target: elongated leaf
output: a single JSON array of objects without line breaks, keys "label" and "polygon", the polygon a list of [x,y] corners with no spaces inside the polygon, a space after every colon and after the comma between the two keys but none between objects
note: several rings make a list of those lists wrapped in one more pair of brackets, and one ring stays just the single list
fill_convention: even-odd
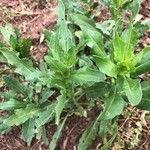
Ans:
[{"label": "elongated leaf", "polygon": [[37,115],[37,114],[39,110],[36,106],[35,104],[30,104],[28,105],[27,106],[27,107],[23,109],[19,109],[15,111],[15,114],[11,115],[11,116],[4,120],[4,124],[9,125],[7,126],[12,126],[16,125],[16,126],[21,124],[25,122],[29,119],[32,118]]},{"label": "elongated leaf", "polygon": [[87,150],[89,146],[89,144],[90,146],[92,142],[96,137],[96,135],[98,131],[98,127],[101,115],[99,115],[94,123],[93,121],[84,132],[82,135],[82,136],[79,141],[78,150]]},{"label": "elongated leaf", "polygon": [[97,82],[104,81],[105,79],[105,75],[98,70],[90,69],[82,68],[84,69],[80,69],[76,71],[71,75],[70,80],[74,80],[72,81],[82,84],[86,83],[85,84],[89,82]]},{"label": "elongated leaf", "polygon": [[150,111],[150,98],[142,98],[141,102],[136,106],[138,108],[143,110],[147,110]]},{"label": "elongated leaf", "polygon": [[139,104],[142,98],[142,90],[140,82],[140,80],[135,80],[128,78],[124,78],[124,90],[126,94],[126,96],[127,96],[130,103],[134,106]]},{"label": "elongated leaf", "polygon": [[78,14],[71,14],[71,18],[74,22],[76,24],[82,28],[91,29],[91,30],[95,30],[95,22],[84,15]]},{"label": "elongated leaf", "polygon": [[2,53],[6,58],[9,64],[13,65],[15,68],[16,66],[16,68],[15,72],[20,74],[24,76],[26,76],[24,77],[28,80],[32,80],[37,78],[38,76],[38,71],[37,71],[33,68],[32,63],[28,60],[21,60],[16,54],[16,53],[10,50],[5,50],[3,51],[2,52]]},{"label": "elongated leaf", "polygon": [[8,87],[14,91],[18,93],[20,93],[24,95],[25,96],[31,95],[30,94],[30,90],[24,85],[19,82],[19,81],[8,76],[4,76],[3,78]]},{"label": "elongated leaf", "polygon": [[60,137],[65,124],[67,117],[63,120],[63,121],[58,127],[56,131],[53,136],[51,141],[49,147],[50,150],[54,150],[58,141],[58,140]]},{"label": "elongated leaf", "polygon": [[0,117],[0,134],[4,134],[10,131],[11,127],[4,124],[3,122],[6,117],[7,119],[7,115],[4,117]]},{"label": "elongated leaf", "polygon": [[38,119],[36,119],[36,120],[35,123],[36,121],[36,126],[37,130],[42,126],[46,124],[48,121],[54,117],[54,113],[55,109],[54,111],[55,105],[56,104],[52,104],[46,108],[47,109],[41,112],[40,111],[38,115]]},{"label": "elongated leaf", "polygon": [[117,75],[117,68],[115,64],[111,61],[109,57],[105,57],[101,58],[103,57],[94,56],[94,57],[96,64],[101,72],[107,75],[112,77],[116,77]]},{"label": "elongated leaf", "polygon": [[0,92],[0,97],[2,97],[6,100],[9,101],[11,99],[17,99],[16,95],[14,94],[17,94],[13,92],[15,91],[8,91],[6,92]]},{"label": "elongated leaf", "polygon": [[140,64],[136,67],[134,72],[132,74],[133,76],[137,76],[150,71],[150,47],[146,47],[143,51],[143,56]]},{"label": "elongated leaf", "polygon": [[131,22],[132,20],[133,22],[136,17],[139,11],[141,5],[140,5],[142,1],[143,0],[137,0],[135,1],[131,1],[130,5],[129,3],[128,9],[132,12],[132,14],[130,18]]},{"label": "elongated leaf", "polygon": [[131,61],[132,60],[134,56],[133,51],[133,49],[137,41],[137,35],[132,26],[130,27],[128,28],[130,29],[126,29],[122,34],[122,37],[119,36],[118,33],[115,33],[114,37],[113,38],[113,43],[114,53],[114,57],[117,63],[118,62],[126,62],[126,63]]},{"label": "elongated leaf", "polygon": [[63,0],[59,0],[58,3],[58,15],[57,28],[58,26],[57,31],[59,39],[59,43],[62,48],[65,51],[63,52],[67,52],[73,45],[74,47],[74,38],[70,30],[69,30],[67,22],[65,16],[65,12],[66,10]]},{"label": "elongated leaf", "polygon": [[110,91],[110,88],[108,84],[103,82],[99,83],[96,83],[90,87],[89,87],[86,89],[85,90],[87,98],[95,98],[103,96],[108,95]]},{"label": "elongated leaf", "polygon": [[63,51],[59,44],[59,40],[56,33],[51,31],[50,33],[48,30],[45,30],[44,32],[49,48],[49,54],[47,55],[52,55],[53,58],[57,60],[60,60],[62,58],[63,52]]},{"label": "elongated leaf", "polygon": [[25,102],[23,102],[13,99],[9,99],[11,100],[1,103],[0,104],[0,109],[3,110],[12,110],[22,108],[26,106]]},{"label": "elongated leaf", "polygon": [[67,100],[65,95],[63,94],[61,95],[57,98],[57,103],[55,109],[56,117],[56,121],[55,121],[57,125],[59,125],[60,117],[61,114],[64,108],[66,103],[67,103],[68,100]]},{"label": "elongated leaf", "polygon": [[128,28],[128,29],[125,30],[122,34],[122,39],[126,44],[126,48],[127,54],[132,54],[133,52],[133,50],[132,50],[135,46],[137,43],[138,38],[137,33],[132,25],[131,24]]},{"label": "elongated leaf", "polygon": [[149,97],[150,99],[150,80],[146,80],[148,81],[143,81],[141,84],[143,93],[143,97],[146,98],[148,98]]},{"label": "elongated leaf", "polygon": [[150,80],[142,82],[142,88],[143,96],[141,101],[137,106],[137,108],[144,110],[149,110],[150,112]]},{"label": "elongated leaf", "polygon": [[7,24],[5,27],[1,27],[0,30],[0,31],[2,34],[5,41],[5,43],[6,41],[8,45],[10,41],[10,37],[13,35],[15,35],[15,31],[11,24]]},{"label": "elongated leaf", "polygon": [[105,99],[105,106],[104,110],[102,114],[102,118],[105,120],[110,119],[112,119],[117,116],[121,114],[123,110],[124,106],[124,101],[122,97],[117,93],[116,88],[114,92],[115,93],[112,93],[109,97]]},{"label": "elongated leaf", "polygon": [[69,68],[65,65],[67,64],[63,64],[65,63],[60,60],[57,60],[49,56],[46,56],[45,59],[47,63],[50,67],[50,69],[51,69],[56,72],[62,72],[67,70],[65,69],[67,69]]},{"label": "elongated leaf", "polygon": [[77,14],[73,14],[72,17],[72,18],[75,23],[76,24],[81,27],[82,32],[83,30],[83,35],[85,39],[88,46],[92,48],[92,53],[94,53],[96,55],[101,56],[105,56],[105,53],[103,49],[104,49],[103,46],[103,39],[100,33],[95,27],[95,25],[93,21],[86,17],[82,15]]},{"label": "elongated leaf", "polygon": [[28,120],[22,125],[22,136],[23,140],[27,142],[27,143],[29,147],[31,143],[35,133],[34,129],[35,123],[34,119],[33,118]]},{"label": "elongated leaf", "polygon": [[46,133],[46,131],[45,126],[41,126],[38,130],[37,132],[36,130],[37,135],[36,133],[36,137],[38,140],[42,140],[43,143],[44,141],[44,144],[48,145],[49,143]]},{"label": "elongated leaf", "polygon": [[115,25],[115,21],[113,20],[107,20],[109,21],[105,21],[101,23],[96,23],[96,27],[101,30],[104,34],[109,35],[111,34],[112,30]]}]

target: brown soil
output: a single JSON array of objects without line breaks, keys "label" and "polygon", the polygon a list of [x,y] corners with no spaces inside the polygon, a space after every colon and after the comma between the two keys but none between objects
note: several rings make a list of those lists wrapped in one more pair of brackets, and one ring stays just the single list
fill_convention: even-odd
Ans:
[{"label": "brown soil", "polygon": [[[32,38],[33,42],[32,53],[35,59],[38,60],[42,59],[46,52],[47,52],[47,48],[44,44],[42,38],[42,32],[43,28],[53,29],[57,18],[56,10],[57,4],[57,0],[0,0],[0,20],[1,24],[7,22],[11,23],[19,28],[21,32],[23,37],[28,37]],[[134,108],[129,107],[126,111],[125,109],[124,117],[121,116],[118,122],[119,126],[120,124],[119,133],[120,133],[116,139],[113,145],[112,150],[124,150],[133,149],[131,144],[135,139],[134,135],[139,135],[139,141],[135,149],[138,150],[150,150],[150,118],[149,113],[145,113],[144,111],[140,111]],[[89,114],[88,118],[84,118],[74,115],[68,118],[61,138],[57,146],[56,150],[76,150],[79,139],[82,133],[85,129],[90,121],[93,120],[98,112],[95,110],[91,110]],[[20,137],[20,129],[21,128],[17,127],[5,135],[0,135],[0,149],[3,150],[49,150],[48,146],[44,145],[39,141],[35,139],[29,148],[24,141]],[[140,13],[142,16],[142,20],[150,20],[150,0],[144,0],[141,9]],[[55,123],[49,123],[47,126],[47,134],[50,141],[52,136],[56,129]],[[101,7],[101,16],[98,21],[102,21],[109,18],[110,15],[105,7]],[[150,41],[149,32],[142,37],[141,42],[144,46],[146,45],[150,45]],[[96,150],[97,147],[98,149],[101,141],[97,138],[91,146],[90,150]],[[148,78],[149,80],[149,73]]]}]

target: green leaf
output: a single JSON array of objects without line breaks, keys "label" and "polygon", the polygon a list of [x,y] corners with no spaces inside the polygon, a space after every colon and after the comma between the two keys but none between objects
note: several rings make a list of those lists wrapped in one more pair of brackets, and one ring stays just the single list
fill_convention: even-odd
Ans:
[{"label": "green leaf", "polygon": [[0,30],[0,31],[2,34],[5,41],[5,43],[6,41],[8,45],[9,44],[11,36],[14,35],[15,35],[15,31],[12,25],[10,24],[6,24],[6,26],[5,27],[1,27]]},{"label": "green leaf", "polygon": [[39,112],[38,117],[35,122],[36,122],[36,126],[37,130],[42,126],[44,125],[50,120],[54,117],[54,113],[55,109],[54,111],[55,105],[56,104],[52,104],[49,106],[47,106],[45,110]]},{"label": "green leaf", "polygon": [[124,90],[127,97],[130,103],[134,106],[139,104],[142,98],[142,90],[140,82],[140,80],[136,80],[128,78],[124,78],[124,83],[123,87],[124,85]]},{"label": "green leaf", "polygon": [[10,92],[7,91],[5,92],[0,92],[0,97],[2,97],[6,100],[9,101],[11,99],[17,99],[16,95],[14,94],[17,94],[13,92],[15,91],[8,91]]},{"label": "green leaf", "polygon": [[29,147],[31,143],[35,133],[34,129],[35,123],[34,119],[33,118],[28,120],[24,123],[23,122],[22,129],[22,136],[23,140],[27,142],[27,143]]},{"label": "green leaf", "polygon": [[107,75],[112,77],[116,77],[117,75],[117,68],[115,64],[111,61],[109,57],[102,57],[94,56],[94,61],[95,59],[96,64],[101,72]]},{"label": "green leaf", "polygon": [[104,103],[105,107],[103,112],[102,113],[102,118],[105,120],[112,119],[117,116],[121,114],[123,110],[124,106],[124,101],[122,97],[118,94],[116,89],[113,90],[115,91],[111,94],[110,95],[109,97],[105,99]]},{"label": "green leaf", "polygon": [[111,125],[110,127],[111,128],[107,130],[110,130],[107,132],[111,133],[111,138],[106,142],[105,140],[104,146],[100,149],[102,150],[106,150],[110,148],[111,146],[112,148],[112,144],[116,137],[118,133],[118,129],[116,123],[115,125]]},{"label": "green leaf", "polygon": [[146,98],[150,98],[150,80],[146,80],[148,81],[143,81],[141,84],[143,93],[143,97]]},{"label": "green leaf", "polygon": [[7,118],[7,115],[3,117],[0,117],[0,133],[1,135],[6,133],[10,131],[11,128],[3,123],[4,119]]},{"label": "green leaf", "polygon": [[8,76],[4,76],[3,78],[7,86],[12,90],[18,93],[20,93],[24,95],[26,98],[29,94],[30,96],[30,90],[24,85],[17,80],[12,78]]},{"label": "green leaf", "polygon": [[1,50],[0,52],[0,62],[2,63],[6,63],[7,62],[6,58],[2,55]]},{"label": "green leaf", "polygon": [[45,60],[50,67],[50,69],[51,69],[56,72],[61,72],[62,74],[62,72],[67,70],[68,69],[68,65],[67,67],[64,63],[63,64],[61,60],[57,60],[49,56],[45,56]]},{"label": "green leaf", "polygon": [[89,82],[97,82],[104,81],[105,79],[105,75],[98,70],[90,69],[86,68],[82,68],[78,70],[73,72],[74,73],[70,76],[70,80],[74,80],[72,81],[76,82],[80,84],[84,84],[85,82],[85,84]]},{"label": "green leaf", "polygon": [[77,149],[80,150],[87,150],[89,146],[90,146],[92,142],[96,137],[98,131],[98,127],[101,115],[99,115],[95,121],[96,122],[92,122],[84,132],[81,137],[79,141],[79,144]]},{"label": "green leaf", "polygon": [[83,35],[88,46],[92,48],[92,53],[94,53],[96,55],[101,56],[105,56],[105,53],[103,49],[104,49],[103,46],[104,48],[103,44],[103,40],[102,36],[95,27],[95,25],[93,21],[86,17],[82,15],[76,14],[74,14],[71,16],[73,20],[75,23],[76,24],[80,26],[82,31],[83,31]]},{"label": "green leaf", "polygon": [[150,98],[142,98],[141,102],[136,106],[139,110],[140,109],[150,111]]},{"label": "green leaf", "polygon": [[48,30],[46,30],[44,31],[45,37],[46,39],[48,44],[49,50],[49,51],[48,55],[52,55],[53,58],[57,60],[61,60],[61,59],[63,55],[63,51],[59,44],[59,40],[56,33],[51,31],[50,33]]},{"label": "green leaf", "polygon": [[108,95],[110,90],[110,88],[109,84],[105,83],[106,82],[102,82],[100,83],[96,83],[90,87],[89,87],[85,89],[87,99],[88,98],[95,98]]},{"label": "green leaf", "polygon": [[141,60],[140,65],[139,63],[132,74],[132,76],[136,77],[137,76],[145,73],[150,71],[150,47],[146,47],[143,51],[143,56]]},{"label": "green leaf", "polygon": [[65,15],[65,6],[63,0],[59,0],[58,3],[58,17],[57,26],[57,30],[56,30],[58,34],[59,42],[60,45],[64,51],[64,52],[68,52],[69,49],[74,46],[74,38],[70,30],[69,30]]},{"label": "green leaf", "polygon": [[132,13],[132,14],[130,18],[131,22],[132,20],[133,22],[136,17],[139,11],[141,4],[142,0],[135,0],[137,1],[132,1],[128,6],[128,11],[129,9]]},{"label": "green leaf", "polygon": [[53,94],[55,92],[50,89],[45,88],[47,89],[42,90],[42,96],[40,100],[40,102],[41,104],[47,101],[49,97],[51,97]]},{"label": "green leaf", "polygon": [[8,101],[0,103],[0,109],[3,110],[12,110],[16,109],[23,108],[27,105],[25,104],[27,103],[23,102],[13,99],[11,99]]},{"label": "green leaf", "polygon": [[46,133],[46,131],[45,126],[41,126],[38,130],[39,131],[35,131],[37,132],[36,135],[36,139],[41,140],[44,144],[48,145],[49,143]]},{"label": "green leaf", "polygon": [[131,25],[127,28],[129,29],[127,29],[123,32],[122,33],[122,39],[126,44],[126,54],[131,54],[131,56],[133,52],[132,48],[133,49],[137,43],[138,39],[138,37],[137,33],[132,25]]},{"label": "green leaf", "polygon": [[114,58],[117,63],[119,62],[130,63],[134,56],[133,51],[133,49],[137,41],[137,35],[132,26],[130,27],[128,28],[130,29],[127,29],[123,32],[121,38],[116,32],[113,38],[113,42],[114,54]]},{"label": "green leaf", "polygon": [[96,28],[102,30],[100,31],[107,35],[110,35],[112,31],[114,26],[115,26],[115,21],[113,20],[108,20],[106,21],[105,21],[101,23],[96,23]]},{"label": "green leaf", "polygon": [[57,125],[59,125],[60,117],[61,114],[64,108],[66,103],[67,103],[68,99],[67,101],[66,96],[67,95],[64,94],[60,95],[57,99],[57,103],[55,107],[56,119],[56,121],[55,121]]},{"label": "green leaf", "polygon": [[26,108],[16,110],[15,112],[16,113],[10,116],[6,119],[4,120],[4,124],[9,125],[7,126],[12,126],[16,125],[17,126],[25,122],[29,119],[32,118],[37,115],[37,114],[39,110],[35,104],[28,104],[26,107]]},{"label": "green leaf", "polygon": [[53,136],[51,141],[49,147],[50,150],[54,150],[58,141],[58,140],[60,137],[65,124],[67,117],[63,120],[63,121],[58,127],[56,131]]},{"label": "green leaf", "polygon": [[23,75],[27,80],[32,80],[37,78],[38,76],[38,71],[35,69],[34,69],[32,64],[31,61],[25,59],[21,60],[16,54],[16,53],[10,50],[6,50],[2,51],[2,53],[5,57],[7,59],[8,63],[14,66],[15,68],[16,66],[16,68],[15,72],[21,74],[19,75]]},{"label": "green leaf", "polygon": [[32,44],[31,40],[29,39],[22,39],[20,43],[19,42],[19,46],[20,50],[18,50],[20,53],[20,58],[28,58],[30,55],[30,48]]}]

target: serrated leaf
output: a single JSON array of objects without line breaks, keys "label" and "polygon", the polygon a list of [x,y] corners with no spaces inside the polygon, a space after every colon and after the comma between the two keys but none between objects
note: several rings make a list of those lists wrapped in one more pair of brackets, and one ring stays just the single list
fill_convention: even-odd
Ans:
[{"label": "serrated leaf", "polygon": [[49,147],[50,150],[54,150],[58,141],[58,140],[60,137],[65,124],[67,117],[63,120],[63,121],[58,127],[56,131],[53,136],[51,141]]},{"label": "serrated leaf", "polygon": [[124,88],[124,91],[130,103],[134,106],[139,104],[142,98],[142,90],[140,82],[140,80],[136,80],[128,78],[124,78],[124,86],[123,84]]},{"label": "serrated leaf", "polygon": [[105,120],[112,119],[117,116],[121,114],[123,110],[124,106],[124,101],[122,97],[118,94],[116,88],[114,92],[115,93],[110,94],[110,95],[109,97],[105,99],[104,103],[105,107],[103,112],[102,113],[102,118]]},{"label": "serrated leaf", "polygon": [[33,118],[28,120],[24,123],[23,122],[22,129],[22,136],[23,140],[27,142],[27,143],[29,147],[31,143],[35,133],[34,129],[35,123],[34,119]]},{"label": "serrated leaf", "polygon": [[8,101],[0,103],[0,110],[12,110],[16,109],[23,108],[27,105],[25,104],[27,103],[23,102],[13,99],[11,99]]},{"label": "serrated leaf", "polygon": [[17,126],[25,122],[29,119],[32,118],[37,115],[37,114],[39,110],[35,104],[28,104],[26,107],[26,108],[16,110],[14,114],[10,116],[6,119],[4,120],[4,124],[9,125],[7,126],[12,126],[16,125]]},{"label": "serrated leaf", "polygon": [[49,143],[46,133],[46,131],[45,126],[41,126],[38,130],[36,136],[36,138],[39,140],[43,140],[41,141],[45,143],[44,144],[48,145]]},{"label": "serrated leaf", "polygon": [[70,30],[69,30],[65,15],[66,15],[65,12],[66,10],[63,0],[59,0],[58,3],[58,15],[57,28],[56,32],[58,33],[59,41],[60,46],[61,46],[64,51],[64,52],[68,52],[69,49],[74,46],[74,38]]},{"label": "serrated leaf", "polygon": [[57,125],[59,125],[60,117],[61,114],[64,108],[66,103],[67,103],[68,99],[67,101],[66,96],[67,95],[64,94],[60,95],[57,99],[57,103],[55,107],[56,118],[55,121]]},{"label": "serrated leaf", "polygon": [[3,122],[6,117],[7,119],[7,115],[4,117],[0,117],[0,134],[4,134],[10,131],[11,127],[4,124]]},{"label": "serrated leaf", "polygon": [[22,60],[16,55],[16,53],[10,50],[3,50],[2,53],[5,57],[7,59],[8,63],[14,66],[15,68],[16,66],[16,68],[15,72],[20,74],[24,76],[27,80],[32,80],[37,78],[38,76],[38,72],[37,70],[33,68],[31,61],[27,60],[26,59]]},{"label": "serrated leaf", "polygon": [[81,137],[79,141],[78,150],[87,150],[89,146],[89,144],[90,146],[92,142],[96,137],[96,135],[98,131],[98,127],[101,116],[100,114],[95,121],[91,123],[88,127],[84,132]]},{"label": "serrated leaf", "polygon": [[115,64],[111,61],[109,57],[102,57],[94,56],[94,61],[95,59],[96,64],[101,72],[107,75],[112,77],[116,77],[117,75],[117,68]]},{"label": "serrated leaf", "polygon": [[37,131],[41,126],[45,125],[49,120],[51,120],[54,116],[54,111],[55,113],[54,107],[55,109],[55,104],[51,104],[50,106],[47,106],[45,110],[40,112],[39,111],[38,117],[35,122],[36,124]]},{"label": "serrated leaf", "polygon": [[53,58],[57,60],[60,60],[61,59],[63,55],[63,51],[59,44],[59,40],[56,33],[51,31],[50,33],[48,30],[45,30],[44,33],[49,47],[49,51],[48,55],[52,55]]},{"label": "serrated leaf", "polygon": [[12,90],[18,93],[20,93],[24,95],[26,98],[29,94],[30,96],[30,90],[24,85],[17,80],[8,76],[4,76],[3,78],[7,86]]},{"label": "serrated leaf", "polygon": [[85,68],[81,68],[83,69],[80,69],[74,72],[73,73],[70,77],[70,80],[74,80],[72,81],[76,82],[80,84],[84,84],[85,82],[85,84],[89,82],[97,82],[104,81],[105,79],[105,75],[101,72],[98,70],[91,69]]},{"label": "serrated leaf", "polygon": [[102,36],[95,27],[95,23],[93,21],[86,17],[82,15],[76,14],[72,14],[72,19],[75,23],[76,25],[77,23],[78,27],[79,25],[83,33],[83,35],[88,46],[92,48],[92,53],[94,53],[96,55],[101,56],[105,56],[105,53],[103,49],[104,49],[103,46],[103,40]]},{"label": "serrated leaf", "polygon": [[62,72],[67,70],[68,68],[64,63],[63,64],[61,60],[57,60],[49,56],[47,56],[46,55],[45,60],[50,67],[50,69],[51,69],[56,72],[61,72],[62,74]]}]

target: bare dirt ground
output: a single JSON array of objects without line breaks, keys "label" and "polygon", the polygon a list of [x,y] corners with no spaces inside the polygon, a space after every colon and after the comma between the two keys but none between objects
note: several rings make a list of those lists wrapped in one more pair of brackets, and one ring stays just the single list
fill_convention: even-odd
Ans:
[{"label": "bare dirt ground", "polygon": [[[23,37],[30,37],[33,42],[33,46],[31,50],[34,59],[38,61],[43,58],[47,51],[47,48],[44,43],[42,39],[42,32],[43,28],[47,28],[52,30],[57,20],[57,14],[56,10],[57,6],[57,1],[55,0],[0,0],[0,24],[4,24],[6,22],[12,23],[15,26],[19,28]],[[124,113],[120,118],[118,122],[119,126],[119,134],[114,143],[111,149],[114,150],[127,150],[131,149],[140,150],[150,150],[150,114],[147,112],[138,110],[129,106]],[[61,138],[57,146],[56,150],[76,150],[76,146],[81,135],[84,130],[87,126],[89,122],[95,118],[98,110],[93,110],[89,112],[89,118],[83,118],[73,115],[67,120],[66,125]],[[48,146],[44,145],[39,141],[35,139],[29,148],[24,141],[20,137],[20,129],[21,128],[17,127],[6,135],[0,135],[0,149],[3,150],[49,150]],[[150,0],[144,0],[141,6],[140,14],[141,16],[141,20],[150,20]],[[106,7],[101,7],[99,11],[100,16],[98,17],[99,21],[107,20],[110,16]],[[141,48],[147,45],[150,45],[150,32],[147,32],[141,39],[139,43],[139,47]],[[52,136],[56,129],[55,123],[49,123],[47,126],[47,134],[50,141]],[[90,150],[94,150],[98,149],[101,145],[101,141],[97,138],[93,143],[90,148]],[[150,79],[150,75],[148,73],[143,79]]]}]

